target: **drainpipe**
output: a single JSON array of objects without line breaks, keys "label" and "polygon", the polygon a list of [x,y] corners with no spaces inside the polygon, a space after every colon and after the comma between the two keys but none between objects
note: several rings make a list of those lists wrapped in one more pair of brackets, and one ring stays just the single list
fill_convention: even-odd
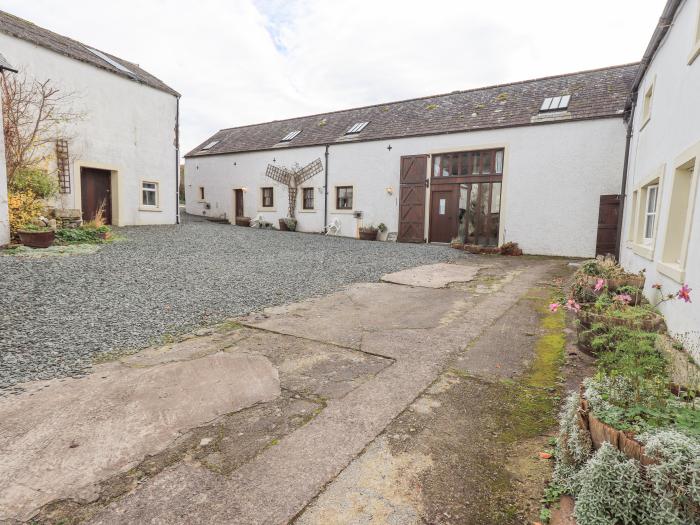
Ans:
[{"label": "drainpipe", "polygon": [[175,176],[176,184],[175,190],[176,204],[176,224],[180,224],[179,197],[180,176],[179,153],[179,101],[180,97],[178,96],[176,99],[176,107],[175,130],[175,153],[176,161],[175,165],[176,169],[176,178]]},{"label": "drainpipe", "polygon": [[327,143],[325,146],[325,162],[324,185],[324,219],[323,230],[325,233],[328,223],[328,181],[329,173],[328,169],[329,155],[329,146]]},{"label": "drainpipe", "polygon": [[626,190],[629,167],[629,161],[631,141],[633,133],[633,118],[636,105],[636,98],[635,96],[630,109],[629,118],[627,128],[625,152],[623,166],[623,172],[620,199],[618,214],[615,249],[616,253],[616,257],[619,262],[622,248],[621,244],[622,230],[624,222],[624,213],[626,197]]}]

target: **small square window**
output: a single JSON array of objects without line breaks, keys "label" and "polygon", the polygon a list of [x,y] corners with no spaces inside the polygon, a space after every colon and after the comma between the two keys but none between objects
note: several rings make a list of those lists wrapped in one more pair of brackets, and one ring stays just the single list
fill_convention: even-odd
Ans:
[{"label": "small square window", "polygon": [[294,138],[300,134],[302,130],[295,130],[290,132],[283,137],[280,142],[289,142],[293,140]]},{"label": "small square window", "polygon": [[215,146],[215,145],[219,143],[219,140],[215,140],[210,142],[200,149],[203,150],[208,150]]},{"label": "small square window", "polygon": [[644,233],[643,238],[645,244],[651,244],[655,236],[655,227],[657,211],[658,189],[658,185],[654,185],[646,187],[646,202],[644,222]]},{"label": "small square window", "polygon": [[336,209],[341,210],[351,210],[353,207],[353,186],[337,186],[336,189]]},{"label": "small square window", "polygon": [[142,206],[149,207],[157,207],[158,203],[158,184],[154,182],[142,182]]},{"label": "small square window", "polygon": [[642,104],[642,116],[641,127],[644,127],[651,117],[652,106],[655,84],[655,78],[645,90],[643,99]]},{"label": "small square window", "polygon": [[359,122],[354,124],[346,131],[346,135],[359,133],[365,129],[365,127],[370,123],[368,122]]},{"label": "small square window", "polygon": [[274,207],[274,191],[272,187],[265,187],[261,189],[262,203],[262,207],[269,208]]},{"label": "small square window", "polygon": [[201,201],[205,200],[205,188],[203,187],[199,187],[198,190],[199,196],[199,200]]},{"label": "small square window", "polygon": [[302,209],[307,210],[314,210],[314,188],[302,188]]}]

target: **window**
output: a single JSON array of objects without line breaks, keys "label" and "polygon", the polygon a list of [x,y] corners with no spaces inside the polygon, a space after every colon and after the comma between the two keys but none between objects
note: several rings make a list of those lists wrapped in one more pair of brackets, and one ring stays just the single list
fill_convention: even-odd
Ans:
[{"label": "window", "polygon": [[198,191],[199,193],[199,200],[201,201],[205,200],[205,191],[204,187],[199,187]]},{"label": "window", "polygon": [[302,210],[314,210],[314,188],[302,188]]},{"label": "window", "polygon": [[267,208],[272,208],[274,205],[274,191],[272,187],[265,187],[261,189],[262,207]]},{"label": "window", "polygon": [[503,171],[504,155],[504,150],[489,150],[455,153],[433,155],[433,177],[462,176],[481,176],[502,175]]},{"label": "window", "polygon": [[355,134],[359,133],[365,129],[369,122],[360,122],[356,123],[347,130],[345,134],[347,135],[351,134]]},{"label": "window", "polygon": [[280,142],[289,142],[293,140],[294,138],[300,134],[302,130],[295,130],[290,132],[282,138]]},{"label": "window", "polygon": [[659,271],[680,283],[684,282],[685,270],[695,196],[697,192],[697,160],[700,156],[700,142],[678,159],[671,183],[671,196],[669,205],[662,257],[658,267]]},{"label": "window", "polygon": [[220,142],[219,140],[215,140],[210,142],[200,149],[203,150],[208,150]]},{"label": "window", "polygon": [[158,183],[152,182],[142,182],[142,206],[147,207],[158,207]]},{"label": "window", "polygon": [[341,210],[351,210],[353,207],[353,186],[337,186],[336,189],[336,209]]},{"label": "window", "polygon": [[540,109],[540,112],[555,111],[562,111],[567,109],[570,101],[571,95],[562,95],[564,96],[549,97],[544,99],[543,103]]},{"label": "window", "polygon": [[644,97],[642,103],[642,119],[640,129],[642,128],[647,124],[651,117],[651,113],[653,97],[655,86],[655,77],[648,86],[644,92]]},{"label": "window", "polygon": [[646,187],[646,201],[644,223],[644,230],[643,239],[645,244],[651,244],[655,236],[655,229],[657,210],[658,184]]},{"label": "window", "polygon": [[86,46],[86,49],[103,60],[119,70],[126,73],[135,78],[137,77],[133,72],[121,64],[119,62],[98,50]]},{"label": "window", "polygon": [[697,20],[696,24],[696,29],[694,35],[694,41],[692,45],[691,52],[688,61],[688,65],[691,65],[700,54],[700,6],[698,6]]}]

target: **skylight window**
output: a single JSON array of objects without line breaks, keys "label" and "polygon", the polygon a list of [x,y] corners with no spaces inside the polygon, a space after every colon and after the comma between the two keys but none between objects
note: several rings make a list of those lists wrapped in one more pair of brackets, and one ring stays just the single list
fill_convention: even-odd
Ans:
[{"label": "skylight window", "polygon": [[203,150],[208,150],[220,142],[219,140],[215,140],[210,142],[200,149]]},{"label": "skylight window", "polygon": [[115,60],[111,58],[105,54],[95,49],[86,46],[86,49],[103,60],[119,70],[128,74],[135,77],[136,75],[130,70]]},{"label": "skylight window", "polygon": [[571,97],[570,95],[565,95],[563,96],[551,97],[545,98],[539,112],[554,111],[558,111],[567,110]]},{"label": "skylight window", "polygon": [[301,130],[295,130],[290,132],[282,138],[280,142],[289,142],[292,140],[301,133]]},{"label": "skylight window", "polygon": [[368,122],[360,122],[356,123],[352,126],[346,131],[346,135],[359,133],[370,123]]}]

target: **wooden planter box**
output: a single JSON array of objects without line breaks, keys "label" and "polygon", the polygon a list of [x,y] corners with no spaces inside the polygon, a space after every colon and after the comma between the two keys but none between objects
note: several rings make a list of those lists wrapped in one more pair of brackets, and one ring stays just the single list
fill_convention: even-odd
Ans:
[{"label": "wooden planter box", "polygon": [[284,219],[279,219],[279,230],[282,231],[289,231],[289,230],[286,223]]},{"label": "wooden planter box", "polygon": [[631,459],[635,459],[643,465],[653,464],[655,461],[644,453],[644,446],[634,438],[633,434],[618,430],[611,426],[599,420],[592,414],[588,403],[583,394],[583,385],[581,385],[581,400],[578,424],[581,429],[589,432],[594,449],[599,449],[605,441],[607,442]]},{"label": "wooden planter box", "polygon": [[[628,274],[620,278],[612,279],[603,279],[605,284],[609,290],[615,290],[623,286],[633,286],[642,289],[644,288],[645,281],[645,277],[641,275]],[[592,287],[596,285],[597,281],[600,277],[596,276],[586,276],[586,282]]]},{"label": "wooden planter box", "polygon": [[359,239],[362,240],[367,240],[372,241],[376,240],[377,236],[377,231],[375,230],[360,230],[359,233]]},{"label": "wooden planter box", "polygon": [[666,327],[664,319],[660,314],[650,312],[650,317],[644,319],[634,320],[615,317],[592,313],[582,309],[578,314],[578,318],[583,328],[588,328],[595,323],[599,323],[611,326],[623,326],[632,329],[638,329],[655,332],[666,333]]},{"label": "wooden planter box", "polygon": [[249,217],[240,216],[235,218],[235,223],[237,226],[250,227],[251,218]]},{"label": "wooden planter box", "polygon": [[21,243],[26,246],[34,248],[47,248],[53,245],[55,238],[55,231],[24,231],[20,230],[18,233]]}]

